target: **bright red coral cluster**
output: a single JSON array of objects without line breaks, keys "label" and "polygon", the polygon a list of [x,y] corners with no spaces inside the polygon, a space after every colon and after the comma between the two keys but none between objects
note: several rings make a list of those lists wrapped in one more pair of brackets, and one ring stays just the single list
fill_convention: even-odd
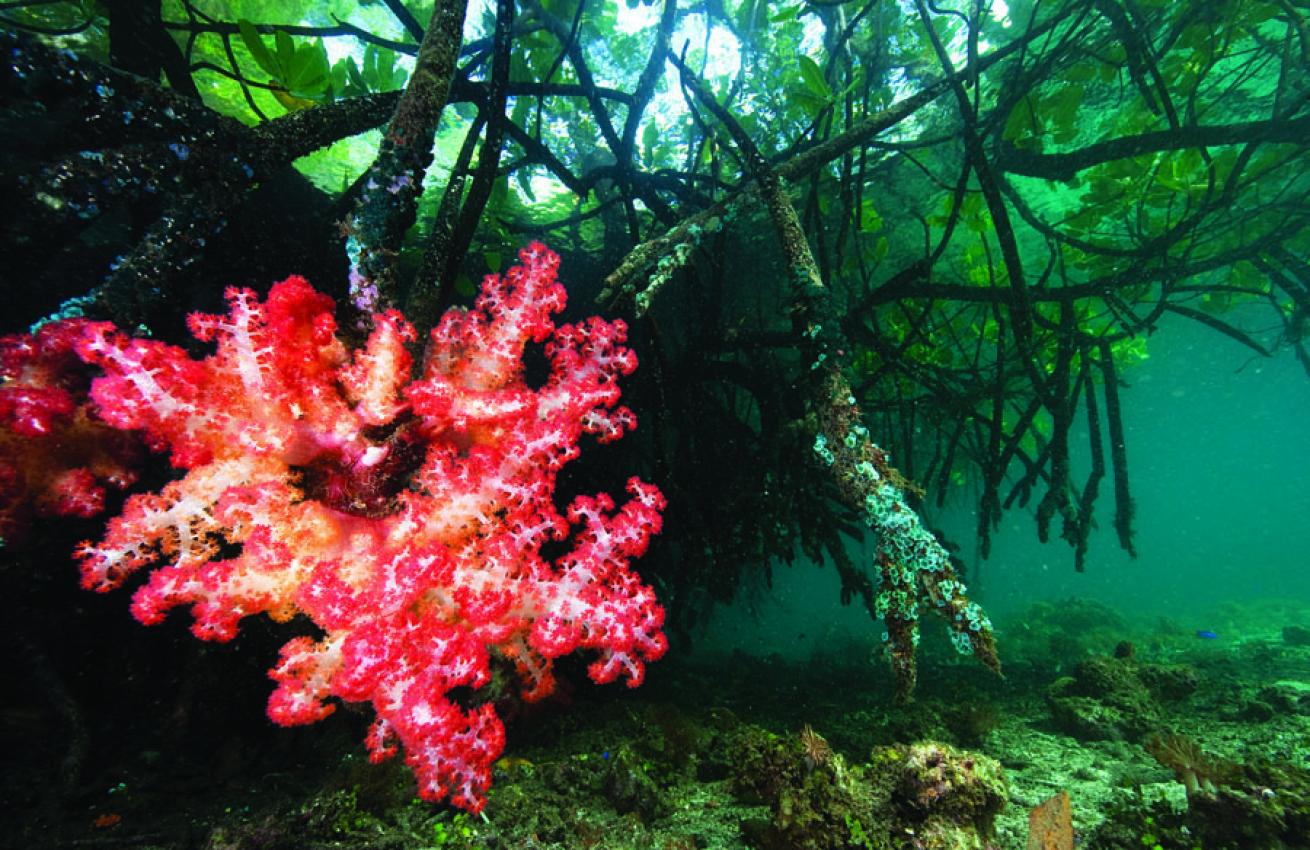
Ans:
[{"label": "bright red coral cluster", "polygon": [[[315,722],[333,711],[332,699],[372,703],[377,715],[367,741],[374,761],[389,757],[400,744],[427,800],[443,799],[476,813],[484,806],[493,763],[504,747],[504,727],[490,703],[464,708],[451,698],[452,689],[487,684],[492,649],[515,662],[529,700],[553,691],[552,660],[582,648],[598,653],[588,672],[596,682],[642,682],[645,663],[664,654],[663,609],[628,565],[660,529],[664,500],[658,489],[633,477],[621,507],[605,494],[575,499],[561,515],[553,501],[557,471],[577,454],[582,433],[613,441],[636,424],[633,414],[619,402],[618,379],[636,368],[622,321],[554,325],[566,295],[556,278],[558,257],[534,243],[505,276],[489,276],[473,309],[448,311],[431,336],[421,377],[411,381],[412,327],[396,312],[377,315],[366,346],[351,354],[337,337],[332,301],[296,276],[275,285],[263,303],[249,290],[229,290],[227,315],[193,315],[190,330],[218,350],[200,361],[163,342],[131,338],[107,324],[89,324],[79,331],[76,354],[104,370],[90,390],[99,416],[117,428],[136,430],[187,473],[157,493],[132,496],[101,541],[83,543],[79,550],[84,586],[105,592],[137,570],[163,562],[134,596],[133,615],[146,624],[159,622],[174,606],[191,605],[196,636],[225,642],[235,635],[241,618],[262,612],[280,621],[305,613],[323,636],[295,638],[283,647],[267,712],[285,726]],[[529,342],[543,344],[550,372],[536,389],[524,382],[523,354]],[[558,541],[567,551],[550,563],[540,555],[546,541]]]},{"label": "bright red coral cluster", "polygon": [[0,542],[11,544],[25,537],[31,517],[63,515],[91,517],[103,510],[106,488],[122,489],[137,480],[133,469],[141,452],[133,436],[115,431],[88,415],[88,370],[73,351],[86,326],[82,321],[66,321],[47,324],[33,334],[0,337]]}]

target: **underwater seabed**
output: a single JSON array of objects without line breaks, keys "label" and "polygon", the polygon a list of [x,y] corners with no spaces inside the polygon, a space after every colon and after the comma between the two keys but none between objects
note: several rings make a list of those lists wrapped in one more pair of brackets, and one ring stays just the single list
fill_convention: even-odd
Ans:
[{"label": "underwater seabed", "polygon": [[[1003,681],[957,656],[932,625],[925,629],[920,687],[914,703],[896,706],[877,639],[797,637],[817,644],[809,658],[672,652],[639,690],[592,686],[578,667],[565,670],[559,697],[507,715],[510,745],[497,767],[485,818],[415,800],[412,776],[398,760],[371,766],[356,742],[369,717],[346,709],[308,729],[271,728],[252,692],[265,686],[249,658],[278,636],[254,632],[242,648],[197,646],[176,622],[148,631],[122,650],[128,667],[140,673],[98,699],[76,729],[76,710],[32,703],[4,712],[3,843],[15,847],[318,848],[763,848],[1207,848],[1310,848],[1310,607],[1281,601],[1231,604],[1213,612],[1201,633],[1165,618],[1131,623],[1100,603],[1073,599],[1038,604],[998,625],[1007,667]],[[1071,829],[1058,813],[1030,818],[1030,809],[1066,791],[1073,811]],[[77,783],[60,790],[72,758],[81,759]]]}]

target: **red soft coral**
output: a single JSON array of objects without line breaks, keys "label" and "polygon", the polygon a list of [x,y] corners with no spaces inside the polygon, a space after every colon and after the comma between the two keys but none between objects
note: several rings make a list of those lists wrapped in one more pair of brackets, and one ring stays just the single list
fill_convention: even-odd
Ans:
[{"label": "red soft coral", "polygon": [[[249,290],[231,290],[228,315],[192,317],[194,335],[217,343],[217,352],[199,361],[164,343],[128,338],[107,325],[87,326],[76,351],[106,372],[90,389],[101,416],[118,427],[140,430],[187,473],[157,494],[133,496],[101,541],[84,543],[79,552],[86,587],[108,591],[139,568],[163,562],[136,593],[132,612],[144,623],[158,622],[173,606],[191,605],[197,637],[228,641],[244,616],[263,612],[280,621],[306,613],[324,636],[289,641],[271,675],[278,684],[267,709],[272,720],[287,725],[315,722],[333,711],[330,699],[371,702],[378,716],[367,742],[374,759],[387,758],[401,744],[424,797],[479,811],[485,803],[492,764],[504,747],[504,726],[489,703],[466,709],[449,698],[452,689],[486,684],[492,650],[515,661],[528,699],[551,693],[553,659],[579,649],[593,650],[592,679],[640,684],[646,663],[664,653],[663,613],[651,590],[627,567],[659,530],[664,499],[656,487],[631,479],[629,500],[618,508],[608,496],[578,497],[562,516],[554,502],[556,472],[577,453],[582,433],[613,440],[636,424],[631,411],[618,406],[618,379],[636,367],[620,321],[554,326],[565,301],[554,254],[538,243],[520,252],[521,265],[487,279],[472,311],[450,310],[432,333],[421,378],[410,382],[412,328],[396,312],[377,316],[366,347],[350,354],[336,337],[331,302],[298,277],[276,284],[262,304]],[[524,383],[523,354],[528,342],[542,343],[552,371],[537,390]],[[543,543],[563,540],[568,551],[550,564],[539,555]]]},{"label": "red soft coral", "polygon": [[134,467],[141,450],[133,438],[87,416],[89,371],[74,353],[74,345],[83,334],[87,324],[76,319],[49,323],[33,334],[0,337],[0,541],[11,543],[24,537],[32,514],[43,516],[65,515],[90,517],[103,510],[107,486],[119,490],[135,481]]}]

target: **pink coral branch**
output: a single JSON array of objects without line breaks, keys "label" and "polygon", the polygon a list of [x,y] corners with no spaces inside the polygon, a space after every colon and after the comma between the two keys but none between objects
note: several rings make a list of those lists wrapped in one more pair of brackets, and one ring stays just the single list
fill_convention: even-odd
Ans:
[{"label": "pink coral branch", "polygon": [[22,541],[32,516],[93,516],[103,511],[107,490],[126,488],[136,480],[135,466],[142,449],[132,435],[121,433],[90,417],[87,393],[90,375],[73,350],[89,326],[79,319],[47,324],[33,334],[0,337],[0,546]]}]

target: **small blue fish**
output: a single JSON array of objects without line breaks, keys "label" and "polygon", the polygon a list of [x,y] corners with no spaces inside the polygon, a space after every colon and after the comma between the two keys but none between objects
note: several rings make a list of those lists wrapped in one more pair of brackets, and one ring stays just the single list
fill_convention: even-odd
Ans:
[{"label": "small blue fish", "polygon": [[1208,640],[1214,640],[1219,638],[1218,634],[1211,630],[1205,629],[1207,630],[1197,630],[1195,634],[1197,638]]}]

